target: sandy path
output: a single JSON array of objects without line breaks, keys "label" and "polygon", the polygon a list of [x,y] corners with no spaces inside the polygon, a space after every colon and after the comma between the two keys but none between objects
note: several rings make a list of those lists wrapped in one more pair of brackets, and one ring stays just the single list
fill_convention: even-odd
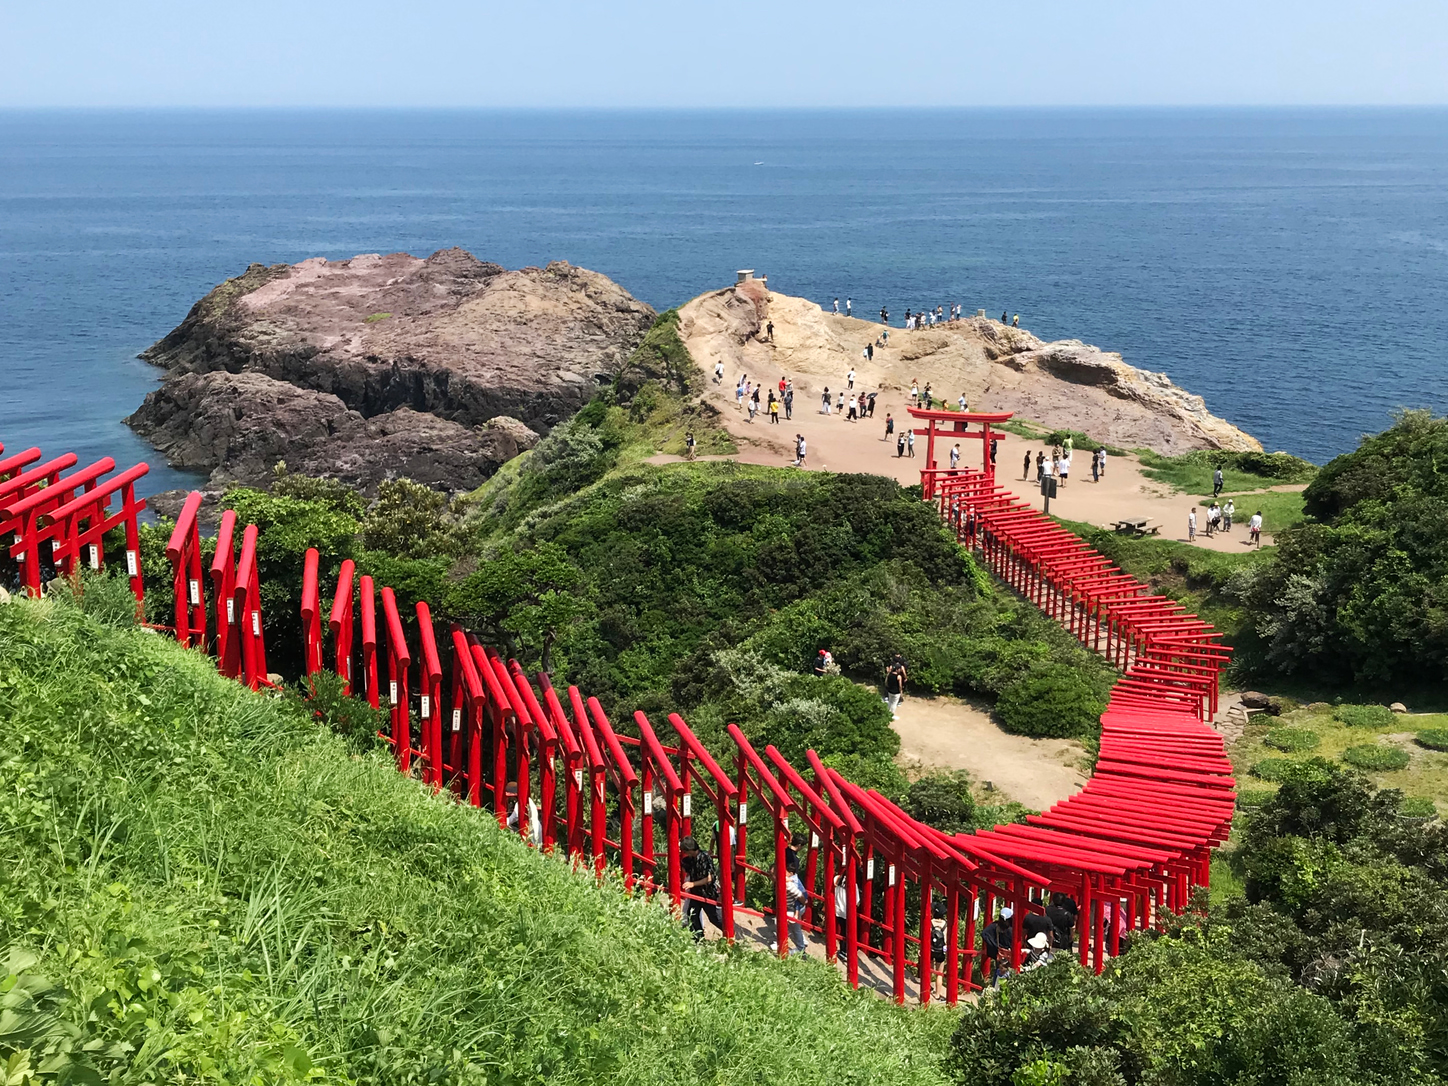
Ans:
[{"label": "sandy path", "polygon": [[1000,730],[986,712],[954,697],[920,698],[906,698],[893,725],[902,742],[899,760],[909,767],[963,769],[982,785],[988,781],[996,792],[1038,811],[1082,789],[1087,778],[1079,768],[1085,750],[1074,740],[1036,740],[1008,734]]},{"label": "sandy path", "polygon": [[[907,420],[908,393],[887,389],[878,394],[875,417],[853,423],[838,414],[821,414],[821,386],[814,387],[802,379],[796,381],[794,419],[771,424],[763,411],[751,425],[745,413],[735,410],[733,392],[739,374],[726,372],[723,384],[709,386],[707,394],[720,407],[724,426],[739,440],[741,450],[736,459],[746,463],[778,465],[792,460],[794,434],[801,433],[808,443],[808,469],[882,474],[906,484],[919,483],[919,470],[925,466],[925,438],[917,438],[915,459],[896,457],[896,442],[884,440],[886,413],[895,415],[897,434]],[[1106,474],[1097,484],[1091,481],[1088,455],[1077,451],[1072,478],[1051,503],[1052,514],[1105,527],[1118,519],[1146,517],[1161,525],[1161,538],[1186,541],[1188,511],[1200,501],[1144,477],[1135,456],[1109,457]],[[1002,432],[998,449],[997,480],[1040,509],[1043,504],[1031,470],[1029,480],[1022,480],[1022,457],[1043,448],[1040,442]],[[1222,551],[1241,551],[1247,547],[1246,512],[1241,507],[1232,532],[1205,536],[1205,507],[1199,507],[1197,546]],[[979,467],[981,451],[977,438],[962,443],[962,465]],[[775,387],[782,374],[778,368],[758,368],[751,376]],[[949,445],[938,445],[935,460],[948,465]],[[991,411],[990,403],[976,403],[971,407]],[[1264,542],[1271,543],[1270,523],[1264,533]],[[845,382],[830,383],[832,391]],[[659,462],[678,458],[658,457]]]}]

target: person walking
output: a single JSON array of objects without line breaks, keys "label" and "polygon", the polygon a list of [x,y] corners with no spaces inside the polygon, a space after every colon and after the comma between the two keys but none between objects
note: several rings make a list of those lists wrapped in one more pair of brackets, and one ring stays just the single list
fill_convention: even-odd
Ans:
[{"label": "person walking", "polygon": [[885,435],[882,440],[888,442],[895,430],[895,423],[892,415],[887,411],[885,422]]},{"label": "person walking", "polygon": [[1231,531],[1233,519],[1235,511],[1233,500],[1229,497],[1223,509],[1223,526],[1224,530]]},{"label": "person walking", "polygon": [[686,450],[685,456],[687,460],[695,460],[696,441],[694,433],[691,429],[686,432],[685,442]]},{"label": "person walking", "polygon": [[831,412],[831,405],[832,403],[830,390],[825,386],[822,397],[822,414],[828,416]]},{"label": "person walking", "polygon": [[999,439],[993,436],[990,442],[989,455],[990,463],[993,469],[996,463]]},{"label": "person walking", "polygon": [[736,410],[742,410],[745,390],[746,377],[742,375],[736,387]]},{"label": "person walking", "polygon": [[760,404],[756,389],[756,392],[748,401],[747,421],[752,424],[759,410]]},{"label": "person walking", "polygon": [[785,413],[786,420],[792,419],[792,407],[794,395],[792,387],[787,387],[784,393],[783,402]]},{"label": "person walking", "polygon": [[959,411],[963,413],[967,412],[967,400],[966,396],[963,392],[958,399],[958,403]]},{"label": "person walking", "polygon": [[865,350],[865,356],[868,361],[873,361],[874,346],[873,343],[867,343]]},{"label": "person walking", "polygon": [[1104,446],[1097,450],[1097,458],[1099,461],[1099,473],[1103,479],[1106,471],[1107,457],[1107,452]]},{"label": "person walking", "polygon": [[717,384],[721,383],[724,375],[724,365],[722,359],[716,361],[714,372],[714,383]]},{"label": "person walking", "polygon": [[846,396],[844,390],[839,390],[836,407],[837,412],[842,416],[844,415],[846,404]]},{"label": "person walking", "polygon": [[1001,323],[1004,325],[1009,324],[1008,319],[1007,312],[1003,311],[1001,319]]},{"label": "person walking", "polygon": [[1044,450],[1036,452],[1036,463],[1037,481],[1038,485],[1044,480],[1046,468],[1045,455]]},{"label": "person walking", "polygon": [[796,434],[796,459],[791,466],[805,467],[807,448],[806,440],[802,434]]},{"label": "person walking", "polygon": [[914,458],[914,451],[915,443],[913,430],[907,431],[906,436],[907,453],[909,458]]},{"label": "person walking", "polygon": [[848,410],[847,419],[850,421],[858,421],[858,398],[852,394],[849,399],[848,404]]},{"label": "person walking", "polygon": [[1093,478],[1093,483],[1099,482],[1100,459],[1097,453],[1093,452],[1091,459],[1092,474]]},{"label": "person walking", "polygon": [[1019,327],[1019,314],[1015,314],[1012,321],[1012,327]]},{"label": "person walking", "polygon": [[888,324],[888,310],[883,306],[880,311],[880,324]]},{"label": "person walking", "polygon": [[1213,498],[1215,498],[1221,493],[1224,483],[1224,475],[1220,466],[1215,469],[1213,477]]},{"label": "person walking", "polygon": [[893,716],[897,715],[898,708],[903,698],[903,691],[907,678],[907,672],[903,656],[897,653],[893,657],[886,670],[885,681],[885,701]]},{"label": "person walking", "polygon": [[856,376],[856,372],[852,367],[847,374],[847,390],[853,390]]},{"label": "person walking", "polygon": [[1254,545],[1260,548],[1263,523],[1262,513],[1259,509],[1251,517],[1248,524],[1249,530],[1249,545]]},{"label": "person walking", "polygon": [[684,896],[683,909],[683,925],[692,932],[696,943],[704,938],[703,917],[707,916],[716,929],[722,932],[724,928],[718,906],[720,892],[713,856],[699,848],[697,841],[692,835],[687,835],[679,842],[681,883],[680,888]]},{"label": "person walking", "polygon": [[771,395],[769,406],[769,411],[771,423],[777,425],[780,420],[780,413],[781,401],[775,398]]},{"label": "person walking", "polygon": [[[799,874],[799,862],[797,854],[788,851],[785,856],[787,916],[788,933],[790,941],[797,953],[806,954],[807,946],[801,923],[808,901],[808,896]],[[771,952],[779,949],[776,942],[771,942],[770,946]]]},{"label": "person walking", "polygon": [[912,378],[910,397],[912,402],[918,405],[919,401],[919,392],[918,379]]},{"label": "person walking", "polygon": [[771,319],[766,326],[766,334],[768,342],[773,343],[774,341],[774,326]]},{"label": "person walking", "polygon": [[1188,521],[1188,542],[1195,542],[1197,530],[1197,507],[1193,507],[1189,512]]},{"label": "person walking", "polygon": [[1068,452],[1062,456],[1060,463],[1060,477],[1062,488],[1066,485],[1069,475],[1071,463],[1071,454]]},{"label": "person walking", "polygon": [[1029,478],[1032,456],[1031,450],[1026,450],[1023,462],[1023,474],[1022,479],[1025,480]]},{"label": "person walking", "polygon": [[957,443],[951,449],[949,455],[950,468],[952,472],[957,471],[961,453],[959,444]]}]

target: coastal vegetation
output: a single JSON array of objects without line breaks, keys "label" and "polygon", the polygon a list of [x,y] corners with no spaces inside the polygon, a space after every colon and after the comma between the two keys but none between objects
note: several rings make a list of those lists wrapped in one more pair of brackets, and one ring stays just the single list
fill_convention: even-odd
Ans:
[{"label": "coastal vegetation", "polygon": [[90,584],[86,613],[61,600],[0,605],[0,766],[0,1073],[9,1084],[200,1082],[261,1083],[817,1083],[824,1065],[842,1082],[945,1083],[937,1064],[951,1018],[906,1011],[844,985],[829,965],[713,947],[702,953],[666,911],[610,882],[600,887],[500,829],[491,815],[434,794],[398,773],[389,757],[334,736],[299,699],[261,697],[220,676],[209,659],[134,627],[102,581]]},{"label": "coastal vegetation", "polygon": [[1166,1084],[1201,1086],[1232,1083],[1439,1084],[1448,1066],[1441,1040],[1448,1025],[1448,994],[1442,985],[1448,945],[1448,880],[1442,823],[1410,813],[1396,790],[1377,790],[1355,770],[1319,757],[1295,763],[1276,793],[1247,815],[1229,862],[1244,887],[1243,895],[1174,918],[1161,935],[1143,934],[1097,978],[1064,959],[1026,975],[966,1011],[951,1044],[950,1069],[967,1086]]}]

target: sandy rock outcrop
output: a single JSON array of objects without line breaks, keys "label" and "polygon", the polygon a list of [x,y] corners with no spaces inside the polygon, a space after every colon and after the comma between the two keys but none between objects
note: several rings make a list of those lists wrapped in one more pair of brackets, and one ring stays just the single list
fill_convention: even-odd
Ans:
[{"label": "sandy rock outcrop", "polygon": [[339,479],[370,493],[385,478],[401,476],[445,490],[475,489],[524,447],[526,440],[508,427],[472,428],[405,407],[369,418],[349,409],[336,395],[303,389],[261,374],[215,371],[182,375],[149,396],[127,422],[180,468],[209,472],[208,487],[216,490],[233,483],[264,484],[280,460],[293,472]]},{"label": "sandy rock outcrop", "polygon": [[[1259,441],[1208,411],[1202,398],[1177,386],[1164,374],[1137,369],[1116,354],[1073,340],[1046,343],[1026,330],[977,316],[911,332],[891,328],[888,346],[875,347],[873,361],[861,357],[866,346],[876,342],[883,328],[874,322],[832,315],[807,300],[765,290],[759,281],[748,281],[694,298],[680,310],[680,333],[696,362],[708,372],[720,358],[731,376],[743,372],[769,380],[789,374],[799,393],[815,397],[826,387],[839,390],[849,370],[857,371],[856,389],[909,389],[914,379],[953,404],[963,392],[972,410],[1012,411],[1019,417],[1053,429],[1066,428],[1087,432],[1100,441],[1127,448],[1144,447],[1170,454],[1196,449],[1261,450]],[[761,331],[771,322],[775,326],[772,344]]]},{"label": "sandy rock outcrop", "polygon": [[[179,326],[141,356],[167,369],[167,381],[133,417],[142,433],[170,433],[177,457],[194,456],[221,469],[239,478],[252,474],[252,461],[274,455],[300,471],[292,442],[309,443],[343,411],[377,422],[373,464],[333,465],[325,474],[357,477],[410,471],[406,450],[433,442],[460,441],[458,467],[476,461],[479,441],[491,451],[524,447],[580,409],[598,386],[618,372],[654,320],[655,312],[605,276],[561,262],[513,272],[452,248],[423,259],[404,253],[366,254],[338,262],[315,257],[295,265],[253,266],[198,301]],[[260,419],[266,404],[298,402],[275,388],[251,411],[253,445],[180,437],[176,412],[194,412],[198,426],[212,426],[232,397],[224,382],[171,388],[184,378],[216,373],[256,375],[320,397],[315,418],[291,411],[267,435]],[[480,435],[472,431],[499,416],[513,420]],[[409,411],[426,419],[380,421],[398,411]]]}]

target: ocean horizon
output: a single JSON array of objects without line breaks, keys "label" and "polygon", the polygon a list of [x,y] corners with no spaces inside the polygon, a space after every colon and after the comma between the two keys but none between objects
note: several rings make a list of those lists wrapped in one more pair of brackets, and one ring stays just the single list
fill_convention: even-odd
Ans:
[{"label": "ocean horizon", "polygon": [[10,380],[0,411],[0,443],[151,462],[150,492],[193,483],[120,424],[161,376],[135,355],[174,327],[198,298],[248,265],[401,250],[421,255],[456,244],[509,268],[564,260],[605,273],[660,310],[731,281],[737,267],[768,272],[772,288],[823,303],[849,297],[858,316],[945,304],[1015,314],[1042,339],[1079,338],[1171,378],[1265,444],[1323,462],[1388,424],[1396,407],[1444,409],[1448,383],[1439,355],[1448,330],[1448,108],[984,108],[976,110],[0,110],[0,369]]}]

